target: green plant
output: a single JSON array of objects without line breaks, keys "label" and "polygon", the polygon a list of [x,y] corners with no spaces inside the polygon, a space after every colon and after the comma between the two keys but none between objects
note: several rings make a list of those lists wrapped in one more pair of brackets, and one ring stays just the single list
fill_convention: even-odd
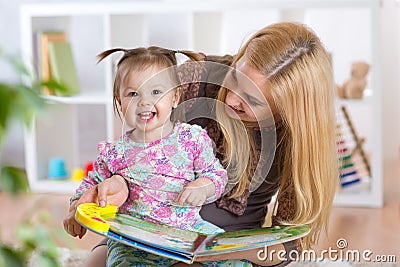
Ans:
[{"label": "green plant", "polygon": [[[4,60],[7,64],[11,64],[12,67],[20,77],[19,81],[12,82],[0,81],[0,149],[1,149],[8,127],[12,121],[20,122],[29,127],[32,119],[45,109],[47,105],[45,98],[41,97],[40,93],[43,86],[50,88],[56,92],[63,93],[67,93],[71,90],[63,85],[53,80],[47,81],[41,81],[31,74],[22,62],[15,57],[7,57],[0,52],[0,60]],[[44,216],[38,221],[34,222],[30,216],[21,223],[15,227],[16,237],[19,242],[18,246],[7,245],[2,242],[0,244],[0,267],[5,266],[10,266],[21,267],[26,266],[34,251],[38,266],[59,266],[55,242],[52,233],[44,225]],[[0,166],[0,188],[16,197],[20,194],[25,194],[29,193],[29,185],[25,170],[11,166]]]}]

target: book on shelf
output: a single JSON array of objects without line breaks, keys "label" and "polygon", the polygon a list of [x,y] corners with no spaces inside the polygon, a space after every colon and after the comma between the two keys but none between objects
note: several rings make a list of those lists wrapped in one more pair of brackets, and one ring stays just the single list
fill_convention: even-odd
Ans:
[{"label": "book on shelf", "polygon": [[61,42],[48,42],[48,53],[50,66],[51,78],[62,84],[66,86],[69,90],[67,95],[73,95],[79,93],[79,82],[77,72],[74,61],[73,54],[70,42],[66,41]]},{"label": "book on shelf", "polygon": [[[51,79],[50,65],[49,60],[48,46],[50,42],[63,42],[67,41],[67,36],[65,32],[59,31],[37,31],[34,36],[34,46],[35,54],[34,56],[36,64],[36,73],[38,78],[45,82]],[[54,91],[49,88],[45,87],[43,89],[43,94],[50,95],[55,95]]]},{"label": "book on shelf", "polygon": [[261,250],[268,246],[282,243],[297,239],[306,235],[311,231],[308,225],[281,226],[241,230],[207,235],[162,224],[149,221],[117,212],[117,206],[108,205],[103,208],[93,203],[86,203],[78,206],[75,216],[76,220],[84,227],[96,233],[125,244],[151,253],[170,258],[187,263],[193,263],[199,257],[231,252],[242,251],[259,248]]}]

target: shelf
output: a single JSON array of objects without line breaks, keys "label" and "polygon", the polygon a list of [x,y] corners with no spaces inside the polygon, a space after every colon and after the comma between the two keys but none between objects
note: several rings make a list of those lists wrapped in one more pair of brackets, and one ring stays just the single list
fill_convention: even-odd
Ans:
[{"label": "shelf", "polygon": [[61,96],[57,96],[45,95],[42,96],[43,98],[48,100],[51,102],[55,102],[67,104],[103,104],[112,103],[112,101],[110,101],[110,96],[107,95],[103,92],[85,92],[78,94],[78,95],[65,97]]},{"label": "shelf", "polygon": [[336,194],[334,201],[334,206],[353,207],[380,207],[382,204],[379,199],[379,197],[373,197],[371,185],[370,181],[364,180],[358,183],[350,185],[344,188]]},{"label": "shelf", "polygon": [[337,104],[353,106],[360,106],[371,107],[371,105],[374,99],[373,100],[372,90],[368,90],[361,99],[348,99],[338,98],[337,100]]},{"label": "shelf", "polygon": [[[96,54],[112,47],[132,47],[156,45],[176,49],[189,49],[215,55],[234,54],[255,29],[283,20],[300,20],[310,26],[320,37],[332,55],[335,77],[340,81],[348,79],[351,62],[360,59],[365,59],[373,66],[369,73],[368,89],[364,93],[364,99],[339,99],[336,104],[348,106],[349,112],[354,118],[355,127],[359,135],[366,140],[365,149],[371,160],[372,177],[358,184],[350,185],[337,194],[334,204],[340,206],[354,206],[377,207],[382,205],[381,90],[380,71],[380,0],[310,0],[306,1],[284,0],[222,0],[186,1],[182,0],[140,1],[133,2],[69,3],[54,3],[22,4],[20,10],[21,48],[24,61],[28,66],[34,57],[33,35],[36,31],[57,30],[66,32],[72,47],[82,93],[72,97],[42,96],[51,103],[49,109],[32,123],[32,128],[27,129],[25,137],[25,154],[28,177],[33,191],[46,192],[72,193],[79,184],[68,180],[59,181],[45,180],[47,162],[51,157],[62,156],[70,168],[78,167],[89,160],[94,160],[93,155],[97,155],[96,143],[105,139],[111,141],[121,134],[121,126],[114,113],[112,101],[114,65],[120,55],[113,55],[96,66]],[[353,26],[355,14],[361,18]],[[341,19],[337,22],[338,13]]]},{"label": "shelf", "polygon": [[31,182],[30,185],[32,191],[42,193],[59,193],[71,195],[75,192],[76,188],[79,186],[80,182],[76,182],[69,180],[52,180],[48,179],[50,180],[39,180],[35,182]]}]

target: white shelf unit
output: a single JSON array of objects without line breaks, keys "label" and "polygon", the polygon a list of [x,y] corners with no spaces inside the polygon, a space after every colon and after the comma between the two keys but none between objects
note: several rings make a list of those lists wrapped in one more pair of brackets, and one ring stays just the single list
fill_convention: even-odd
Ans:
[{"label": "white shelf unit", "polygon": [[[370,142],[372,149],[371,161],[373,177],[361,190],[344,190],[337,195],[335,201],[336,205],[377,207],[382,205],[381,120],[380,71],[379,43],[380,35],[379,0],[313,0],[309,1],[281,0],[233,0],[199,1],[166,0],[162,1],[111,2],[91,3],[58,3],[26,4],[21,6],[20,13],[22,55],[27,64],[31,63],[33,56],[33,32],[41,30],[61,30],[66,32],[71,43],[81,85],[81,94],[73,97],[47,97],[54,103],[46,114],[34,120],[32,127],[26,130],[25,148],[27,173],[33,191],[40,191],[72,193],[77,184],[67,181],[52,181],[46,178],[48,158],[59,156],[64,157],[70,174],[73,168],[81,166],[90,158],[94,160],[97,154],[96,145],[101,140],[112,140],[119,136],[120,126],[114,115],[111,98],[112,92],[113,59],[97,65],[95,57],[99,52],[112,47],[131,47],[155,45],[178,49],[190,49],[211,54],[233,54],[251,33],[271,23],[286,20],[300,20],[313,28],[333,53],[335,75],[339,83],[343,82],[350,72],[351,61],[365,52],[372,66],[369,83],[373,98],[359,105],[368,105],[372,115],[370,119],[374,124]],[[367,35],[363,39],[360,30]]]}]

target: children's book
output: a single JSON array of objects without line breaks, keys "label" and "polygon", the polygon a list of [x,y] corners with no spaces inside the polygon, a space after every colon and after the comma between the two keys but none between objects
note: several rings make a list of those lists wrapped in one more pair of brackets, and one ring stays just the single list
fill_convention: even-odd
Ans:
[{"label": "children's book", "polygon": [[76,220],[84,227],[94,232],[125,244],[151,253],[170,258],[187,263],[193,263],[197,257],[260,248],[285,242],[297,239],[306,235],[311,231],[308,225],[285,226],[281,226],[234,231],[207,235],[152,222],[117,212],[117,207],[109,205],[103,208],[93,203],[86,203],[78,206],[75,216]]},{"label": "children's book", "polygon": [[[67,36],[65,32],[58,32],[60,31],[52,32],[45,32],[39,31],[34,34],[35,43],[34,41],[35,49],[35,61],[37,62],[36,66],[36,70],[37,76],[40,80],[44,81],[48,81],[51,77],[49,58],[48,46],[50,42],[63,42],[67,41]],[[43,89],[43,93],[47,95],[55,95],[54,91],[49,88],[45,87]]]},{"label": "children's book", "polygon": [[77,72],[74,61],[73,54],[70,42],[66,41],[64,42],[49,42],[48,46],[49,60],[51,73],[51,77],[58,82],[63,84],[69,88],[69,95],[77,94],[79,91],[79,82]]}]

